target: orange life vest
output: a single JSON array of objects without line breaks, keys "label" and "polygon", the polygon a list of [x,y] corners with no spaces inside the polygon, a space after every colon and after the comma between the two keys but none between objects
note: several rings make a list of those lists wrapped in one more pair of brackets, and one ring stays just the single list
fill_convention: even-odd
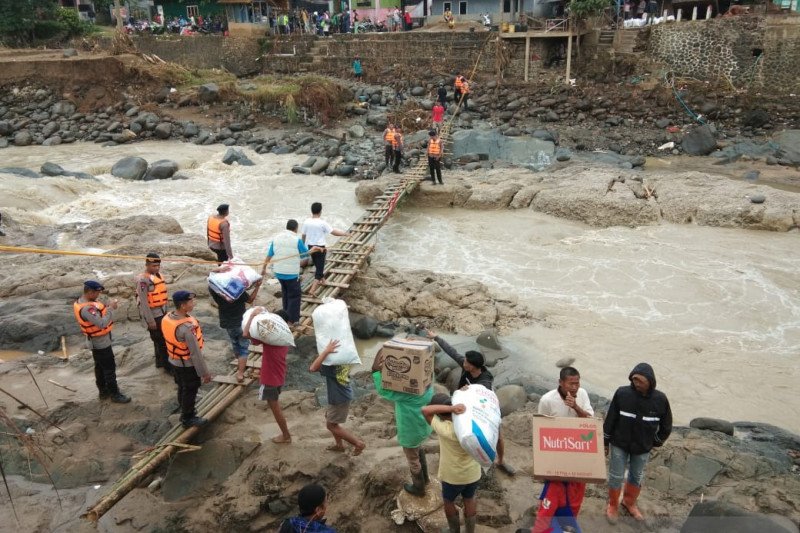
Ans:
[{"label": "orange life vest", "polygon": [[168,295],[165,282],[160,274],[154,274],[152,275],[145,273],[145,276],[149,278],[154,285],[153,291],[147,291],[147,302],[149,308],[157,308],[165,306],[168,301]]},{"label": "orange life vest", "polygon": [[395,131],[396,130],[387,128],[384,133],[384,134],[383,138],[386,144],[394,144]]},{"label": "orange life vest", "polygon": [[212,216],[208,218],[207,227],[207,236],[209,241],[215,242],[222,243],[223,239],[223,234],[221,229],[221,225],[226,219],[220,219]]},{"label": "orange life vest", "polygon": [[455,79],[455,83],[454,85],[455,89],[460,91],[462,89],[464,82],[465,81],[463,76],[457,76]]},{"label": "orange life vest", "polygon": [[398,132],[394,132],[392,140],[392,145],[395,150],[402,147],[403,142],[403,138],[402,134]]},{"label": "orange life vest", "polygon": [[187,343],[178,341],[176,337],[176,332],[179,326],[185,323],[191,323],[194,329],[200,349],[202,349],[204,345],[202,330],[198,321],[193,316],[189,316],[179,319],[172,318],[172,313],[168,313],[162,320],[161,328],[166,344],[168,355],[170,359],[190,360],[190,351]]},{"label": "orange life vest", "polygon": [[442,152],[441,139],[430,139],[428,145],[428,152],[427,152],[429,156],[439,156]]},{"label": "orange life vest", "polygon": [[81,315],[83,308],[87,306],[93,306],[99,311],[101,317],[106,317],[107,309],[103,303],[95,301],[80,302],[79,300],[76,300],[73,305],[74,314],[83,333],[90,338],[103,336],[111,332],[113,327],[113,320],[104,328],[100,328],[94,324],[84,319]]}]

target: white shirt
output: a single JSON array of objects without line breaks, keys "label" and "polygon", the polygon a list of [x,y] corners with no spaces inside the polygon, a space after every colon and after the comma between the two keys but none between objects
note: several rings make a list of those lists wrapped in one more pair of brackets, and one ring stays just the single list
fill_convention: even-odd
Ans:
[{"label": "white shirt", "polygon": [[301,228],[301,233],[306,236],[305,242],[308,247],[315,246],[326,246],[327,241],[326,240],[327,235],[331,233],[333,229],[329,224],[320,218],[309,218],[304,221]]},{"label": "white shirt", "polygon": [[[576,411],[566,405],[558,390],[554,389],[542,396],[539,402],[538,409],[538,413],[543,415],[559,417],[577,417],[578,415]],[[587,393],[584,389],[579,388],[576,397],[576,404],[591,416],[595,416]]]}]

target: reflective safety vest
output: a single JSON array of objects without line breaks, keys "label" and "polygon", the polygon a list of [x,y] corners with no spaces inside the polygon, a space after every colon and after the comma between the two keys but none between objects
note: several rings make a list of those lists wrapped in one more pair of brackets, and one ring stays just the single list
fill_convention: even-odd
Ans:
[{"label": "reflective safety vest", "polygon": [[165,282],[160,274],[154,274],[152,275],[146,274],[144,275],[150,279],[154,286],[153,291],[147,291],[147,302],[149,308],[157,308],[165,306],[168,301],[168,296]]},{"label": "reflective safety vest", "polygon": [[178,319],[173,318],[171,313],[164,316],[161,327],[164,338],[166,342],[167,352],[170,359],[190,360],[190,352],[187,342],[177,341],[176,332],[179,326],[186,323],[192,323],[200,350],[204,347],[204,342],[201,328],[199,322],[193,316],[188,316],[184,318]]},{"label": "reflective safety vest", "polygon": [[389,129],[387,128],[384,133],[384,134],[383,138],[386,144],[393,144],[394,142],[395,130],[393,129]]},{"label": "reflective safety vest", "polygon": [[441,139],[430,139],[428,145],[428,152],[427,152],[429,156],[440,156],[442,153],[442,143]]},{"label": "reflective safety vest", "polygon": [[395,132],[393,136],[392,143],[393,149],[397,150],[403,147],[403,137],[401,133],[397,132]]},{"label": "reflective safety vest", "polygon": [[456,90],[461,90],[463,86],[465,80],[463,76],[456,76],[454,86]]},{"label": "reflective safety vest", "polygon": [[223,239],[223,233],[222,235],[221,225],[226,219],[220,219],[212,216],[208,218],[207,227],[207,236],[209,241],[215,242],[222,243]]},{"label": "reflective safety vest", "polygon": [[113,320],[104,328],[100,328],[91,322],[83,319],[81,312],[85,306],[94,306],[100,313],[101,318],[105,317],[107,312],[106,306],[100,302],[81,302],[78,299],[73,305],[74,314],[83,333],[90,338],[103,336],[110,333],[113,327]]}]

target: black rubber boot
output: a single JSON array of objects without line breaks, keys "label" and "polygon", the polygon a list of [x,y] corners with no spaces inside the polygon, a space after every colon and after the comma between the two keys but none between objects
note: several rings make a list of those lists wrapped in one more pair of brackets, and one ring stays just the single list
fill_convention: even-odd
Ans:
[{"label": "black rubber boot", "polygon": [[425,496],[425,483],[422,471],[415,474],[412,473],[412,483],[410,484],[408,483],[404,484],[404,490],[409,493],[416,496]]},{"label": "black rubber boot", "polygon": [[429,476],[428,467],[426,456],[424,449],[421,446],[418,450],[419,457],[422,469],[422,473],[425,484],[429,483],[430,480]]},{"label": "black rubber boot", "polygon": [[448,528],[449,533],[460,533],[460,524],[459,515],[457,514],[453,516],[447,516]]}]

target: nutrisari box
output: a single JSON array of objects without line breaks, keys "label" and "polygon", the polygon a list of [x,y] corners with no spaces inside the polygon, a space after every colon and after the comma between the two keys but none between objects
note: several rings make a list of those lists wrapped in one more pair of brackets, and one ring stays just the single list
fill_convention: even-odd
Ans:
[{"label": "nutrisari box", "polygon": [[606,464],[604,455],[602,420],[594,418],[567,418],[536,415],[533,418],[533,472],[535,480],[552,480],[577,481],[591,483],[606,483]]},{"label": "nutrisari box", "polygon": [[412,339],[396,337],[385,343],[381,350],[384,356],[384,362],[382,370],[382,385],[384,389],[418,395],[423,394],[433,381],[434,351],[433,342],[425,339]]}]

